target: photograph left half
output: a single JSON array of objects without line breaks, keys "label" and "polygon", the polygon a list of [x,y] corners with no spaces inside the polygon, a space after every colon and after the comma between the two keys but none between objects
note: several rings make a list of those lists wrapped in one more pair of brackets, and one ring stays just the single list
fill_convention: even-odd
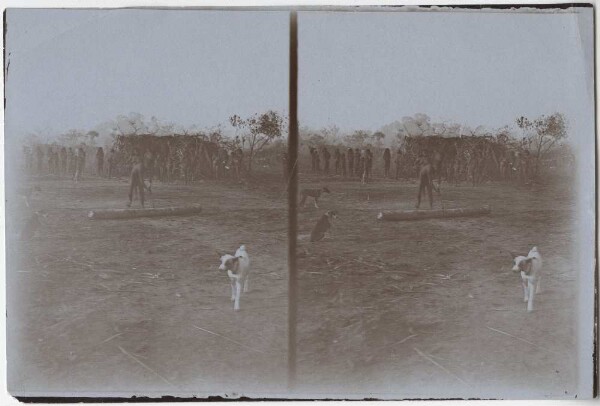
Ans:
[{"label": "photograph left half", "polygon": [[222,396],[279,397],[287,391],[287,126],[289,35],[289,12],[273,11],[108,9],[8,9],[5,13],[5,154],[7,331],[8,391],[16,397],[37,397]]}]

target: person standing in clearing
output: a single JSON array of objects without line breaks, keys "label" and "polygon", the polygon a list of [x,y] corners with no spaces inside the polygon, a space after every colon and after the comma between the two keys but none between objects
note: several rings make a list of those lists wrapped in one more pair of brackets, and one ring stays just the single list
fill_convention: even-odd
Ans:
[{"label": "person standing in clearing", "polygon": [[134,157],[134,164],[132,169],[130,178],[129,201],[126,207],[131,207],[134,191],[136,191],[140,198],[140,202],[143,209],[144,205],[144,189],[146,186],[144,182],[144,159],[142,155],[137,152]]},{"label": "person standing in clearing", "polygon": [[82,180],[83,171],[85,166],[85,153],[84,148],[80,146],[77,151],[76,160],[76,165],[75,180],[76,184],[79,180]]},{"label": "person standing in clearing", "polygon": [[347,150],[348,170],[350,177],[353,177],[354,171],[354,152],[352,148],[348,148]]},{"label": "person standing in clearing", "polygon": [[384,163],[384,176],[386,179],[389,178],[391,159],[391,152],[389,148],[385,148],[383,155]]},{"label": "person standing in clearing", "polygon": [[340,148],[336,148],[334,153],[335,161],[335,175],[339,175],[340,173],[341,155],[339,149]]},{"label": "person standing in clearing", "polygon": [[104,173],[104,152],[102,147],[98,147],[97,150],[96,156],[97,172],[97,176],[98,176],[102,177]]},{"label": "person standing in clearing", "polygon": [[396,172],[395,179],[398,180],[399,180],[400,175],[401,171],[402,149],[398,148],[395,161],[396,168]]}]

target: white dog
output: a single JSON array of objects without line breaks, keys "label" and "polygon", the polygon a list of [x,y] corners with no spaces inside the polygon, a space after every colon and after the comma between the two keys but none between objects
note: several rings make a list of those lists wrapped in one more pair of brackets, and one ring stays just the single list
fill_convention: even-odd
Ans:
[{"label": "white dog", "polygon": [[250,259],[246,250],[245,245],[241,245],[234,255],[226,254],[221,256],[221,265],[219,266],[219,270],[226,270],[230,279],[232,292],[231,300],[234,301],[234,310],[237,311],[240,309],[240,299],[242,291],[242,284],[244,293],[248,292],[248,278],[250,267]]},{"label": "white dog", "polygon": [[520,272],[522,279],[522,283],[524,294],[524,301],[528,303],[527,307],[527,311],[530,312],[533,310],[533,305],[534,295],[541,292],[540,283],[541,279],[542,257],[537,248],[538,247],[533,247],[530,251],[527,257],[521,256],[515,256],[512,270],[516,272]]}]

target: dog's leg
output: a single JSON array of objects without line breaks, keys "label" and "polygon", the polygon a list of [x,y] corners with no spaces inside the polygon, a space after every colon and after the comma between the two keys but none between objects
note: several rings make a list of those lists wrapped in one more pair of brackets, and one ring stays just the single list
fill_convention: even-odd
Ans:
[{"label": "dog's leg", "polygon": [[315,208],[319,209],[317,208],[319,208],[317,202],[318,204],[318,198],[315,197],[314,200],[314,204]]},{"label": "dog's leg", "polygon": [[536,289],[535,283],[531,280],[530,280],[528,285],[529,287],[529,296],[528,300],[527,311],[530,312],[533,310],[533,301],[535,293],[535,287]]},{"label": "dog's leg", "polygon": [[523,301],[526,302],[528,301],[528,296],[529,298],[528,291],[528,283],[527,279],[523,278],[522,279],[522,285],[524,293],[524,297]]},{"label": "dog's leg", "polygon": [[242,284],[240,280],[238,278],[236,281],[236,295],[234,303],[234,310],[237,311],[240,309],[240,299],[242,291]]},{"label": "dog's leg", "polygon": [[232,279],[230,280],[231,284],[231,301],[234,301],[236,297],[236,284],[235,279]]},{"label": "dog's leg", "polygon": [[246,293],[249,291],[249,278],[247,275],[244,282],[244,287],[243,292]]},{"label": "dog's leg", "polygon": [[539,275],[537,276],[536,287],[536,292],[534,293],[539,294],[541,291],[541,275]]}]

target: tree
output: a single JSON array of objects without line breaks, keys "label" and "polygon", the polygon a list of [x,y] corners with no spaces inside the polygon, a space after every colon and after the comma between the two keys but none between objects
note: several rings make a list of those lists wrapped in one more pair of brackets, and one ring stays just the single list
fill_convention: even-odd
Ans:
[{"label": "tree", "polygon": [[428,136],[433,134],[433,132],[430,121],[431,121],[429,116],[425,114],[421,113],[416,113],[413,117],[407,116],[402,118],[402,123],[405,134],[409,136]]},{"label": "tree", "polygon": [[91,147],[95,145],[95,139],[99,137],[99,133],[96,131],[92,130],[87,132],[86,136],[89,137]]},{"label": "tree", "polygon": [[382,146],[383,140],[385,138],[385,134],[383,132],[379,131],[378,131],[371,135],[371,137],[374,141],[376,146],[379,148],[383,147]]},{"label": "tree", "polygon": [[367,141],[371,136],[370,132],[363,130],[356,130],[351,134],[344,137],[345,142],[351,146],[356,148],[356,147],[360,148],[364,146],[367,142]]},{"label": "tree", "polygon": [[246,121],[244,120],[239,116],[234,114],[234,115],[229,118],[230,123],[235,129],[235,137],[241,140],[241,148],[244,149],[245,147],[246,140],[246,136],[245,135],[239,136],[239,130],[240,130],[246,127],[247,125]]},{"label": "tree", "polygon": [[332,143],[338,140],[340,132],[340,128],[335,125],[330,125],[332,126],[322,128],[321,131],[320,131],[324,139],[327,143]]},{"label": "tree", "polygon": [[559,141],[567,137],[566,127],[566,121],[562,113],[555,113],[549,116],[544,115],[532,121],[523,116],[516,120],[517,125],[523,130],[524,139],[533,150],[536,161],[534,176],[537,176],[539,171],[539,164],[541,159],[554,148]]},{"label": "tree", "polygon": [[70,146],[74,146],[80,143],[85,137],[84,132],[80,130],[72,129],[67,132],[59,136],[59,141],[63,144],[69,145]]},{"label": "tree", "polygon": [[[256,114],[245,120],[240,119],[237,115],[230,117],[230,123],[236,128],[247,128],[248,132],[247,139],[249,148],[248,171],[250,174],[252,170],[252,162],[254,155],[265,147],[268,143],[277,138],[282,136],[284,120],[277,112],[270,110],[261,114]],[[243,136],[242,142],[245,141]]]},{"label": "tree", "polygon": [[148,125],[145,123],[143,114],[132,112],[128,116],[122,115],[117,116],[113,123],[113,129],[117,134],[124,135],[135,135],[139,134],[148,133],[149,131]]}]

